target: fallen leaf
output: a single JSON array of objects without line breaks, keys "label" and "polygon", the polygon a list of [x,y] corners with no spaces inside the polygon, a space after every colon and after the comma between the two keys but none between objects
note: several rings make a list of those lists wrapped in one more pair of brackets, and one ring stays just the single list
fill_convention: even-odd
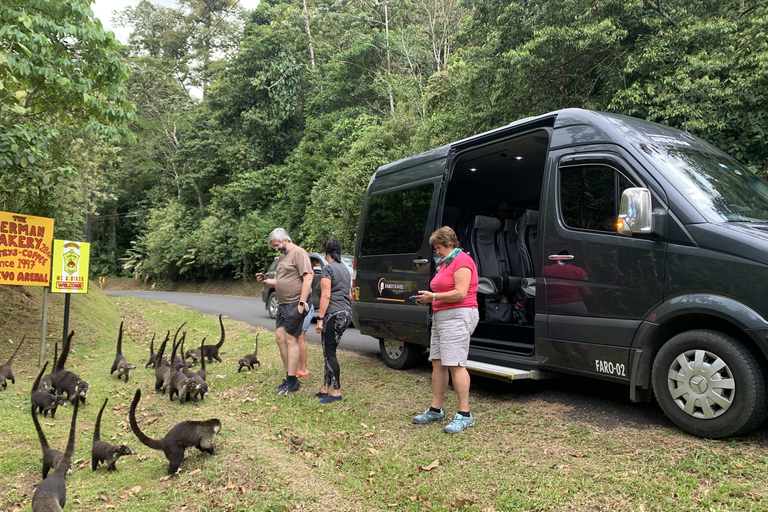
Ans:
[{"label": "fallen leaf", "polygon": [[435,459],[433,462],[425,466],[421,466],[418,468],[425,471],[429,471],[438,467],[439,467],[439,459]]},{"label": "fallen leaf", "polygon": [[229,480],[225,486],[225,489],[231,489],[235,488],[235,484],[234,484],[230,481]]},{"label": "fallen leaf", "polygon": [[193,475],[199,473],[201,471],[198,467],[197,469],[195,469],[188,473],[189,475]]},{"label": "fallen leaf", "polygon": [[372,454],[377,454],[379,453],[376,449],[372,448],[368,448],[369,452]]}]

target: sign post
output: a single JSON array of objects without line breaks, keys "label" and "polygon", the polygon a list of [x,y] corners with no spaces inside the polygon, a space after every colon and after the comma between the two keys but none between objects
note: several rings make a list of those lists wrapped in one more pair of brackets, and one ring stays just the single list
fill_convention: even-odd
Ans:
[{"label": "sign post", "polygon": [[67,338],[71,294],[79,293],[83,294],[87,293],[88,285],[89,255],[90,243],[61,240],[53,240],[53,259],[51,293],[65,293],[63,336],[62,344]]},{"label": "sign post", "polygon": [[[51,250],[53,235],[54,220],[50,218],[39,217],[6,212],[0,212],[0,284],[11,285],[42,286],[47,288],[50,283]],[[40,347],[40,365],[44,357],[47,320],[47,293],[44,292],[44,297]]]}]

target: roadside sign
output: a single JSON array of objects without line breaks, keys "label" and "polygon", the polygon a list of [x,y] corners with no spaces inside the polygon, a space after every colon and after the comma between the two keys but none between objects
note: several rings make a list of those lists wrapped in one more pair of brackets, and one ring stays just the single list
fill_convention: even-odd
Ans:
[{"label": "roadside sign", "polygon": [[87,293],[88,289],[89,254],[90,243],[61,240],[53,240],[53,263],[51,292],[68,294],[75,293]]},{"label": "roadside sign", "polygon": [[0,284],[36,286],[49,286],[51,277],[50,268],[54,219],[4,212],[0,212]]}]

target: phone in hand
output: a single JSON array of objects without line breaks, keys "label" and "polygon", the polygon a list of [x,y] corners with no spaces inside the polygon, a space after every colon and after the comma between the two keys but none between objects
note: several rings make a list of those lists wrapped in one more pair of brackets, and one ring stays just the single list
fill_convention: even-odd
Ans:
[{"label": "phone in hand", "polygon": [[261,276],[263,280],[266,280],[267,278],[266,274],[262,273],[256,273],[256,274],[257,277]]},{"label": "phone in hand", "polygon": [[408,300],[414,301],[415,303],[416,299],[420,296],[418,295],[413,295],[409,297]]}]

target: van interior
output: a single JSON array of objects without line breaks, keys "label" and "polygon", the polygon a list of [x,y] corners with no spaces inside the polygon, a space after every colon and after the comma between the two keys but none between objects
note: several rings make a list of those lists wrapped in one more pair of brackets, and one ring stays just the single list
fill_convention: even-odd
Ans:
[{"label": "van interior", "polygon": [[532,355],[534,339],[533,321],[535,308],[538,222],[546,159],[550,138],[550,129],[543,128],[470,148],[460,153],[454,161],[449,183],[445,190],[442,223],[454,229],[464,250],[473,257],[477,265],[479,278],[478,295],[480,322],[472,337],[472,345],[523,355]]}]

